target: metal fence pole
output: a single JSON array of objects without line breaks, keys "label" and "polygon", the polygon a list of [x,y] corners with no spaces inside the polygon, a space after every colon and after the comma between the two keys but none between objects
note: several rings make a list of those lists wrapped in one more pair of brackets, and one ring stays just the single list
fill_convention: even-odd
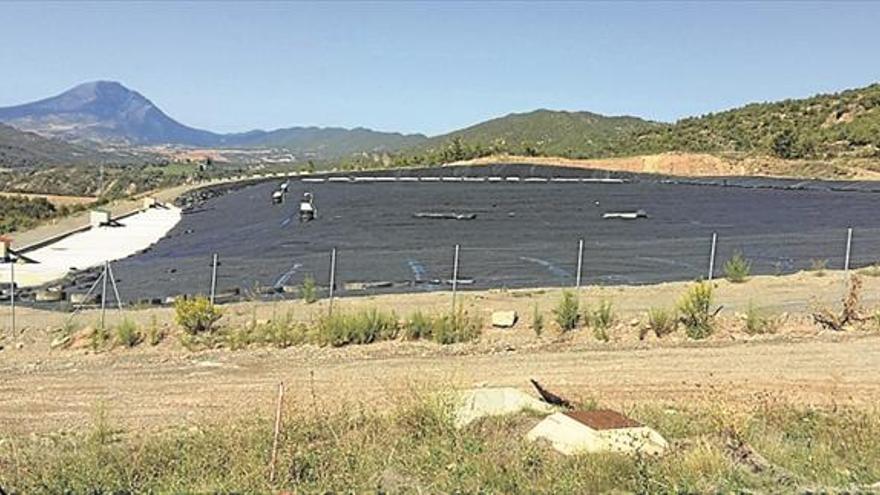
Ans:
[{"label": "metal fence pole", "polygon": [[329,305],[328,314],[332,315],[333,308],[334,294],[335,280],[336,264],[337,250],[334,246],[331,251],[330,274],[329,297]]},{"label": "metal fence pole", "polygon": [[16,317],[15,298],[16,296],[15,291],[16,287],[15,282],[15,269],[14,271],[15,264],[15,260],[10,260],[10,293],[11,315],[11,329],[13,338],[17,337],[16,336]]},{"label": "metal fence pole", "polygon": [[454,253],[453,273],[452,282],[452,313],[454,318],[455,313],[458,276],[459,265],[459,261],[460,245],[456,244],[455,246]]},{"label": "metal fence pole", "polygon": [[213,305],[215,300],[216,286],[217,273],[218,259],[218,254],[214,252],[212,260],[212,271],[210,291],[210,304]]},{"label": "metal fence pole", "polygon": [[709,281],[713,280],[714,273],[714,269],[716,253],[717,237],[717,233],[712,233],[711,247],[709,264],[708,279]]},{"label": "metal fence pole", "polygon": [[581,285],[583,259],[584,241],[585,240],[581,239],[579,241],[577,263],[576,284],[576,288],[579,289]]},{"label": "metal fence pole", "polygon": [[847,231],[847,235],[846,248],[844,268],[845,273],[848,273],[850,266],[851,249],[853,229],[850,227]]},{"label": "metal fence pole", "polygon": [[101,308],[101,316],[100,321],[102,331],[105,327],[106,298],[107,290],[107,285],[108,271],[109,262],[105,262],[104,271],[102,277],[102,285]]}]

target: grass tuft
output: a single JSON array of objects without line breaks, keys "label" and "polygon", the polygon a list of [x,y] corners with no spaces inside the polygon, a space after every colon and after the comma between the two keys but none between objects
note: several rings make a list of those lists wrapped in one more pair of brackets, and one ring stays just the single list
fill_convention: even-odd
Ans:
[{"label": "grass tuft", "polygon": [[573,330],[577,327],[580,320],[580,304],[576,295],[572,291],[564,290],[561,295],[560,300],[553,312],[556,321],[561,331],[566,332]]},{"label": "grass tuft", "polygon": [[116,343],[125,347],[131,348],[136,346],[143,340],[143,336],[134,321],[126,318],[115,327],[115,333]]},{"label": "grass tuft", "polygon": [[612,302],[602,300],[595,309],[586,311],[585,320],[592,330],[594,337],[598,340],[606,342],[609,340],[608,330],[613,324],[615,319]]},{"label": "grass tuft", "polygon": [[741,283],[745,282],[750,274],[751,268],[751,262],[744,257],[742,251],[735,251],[732,257],[724,263],[724,268],[725,276],[727,280],[733,283]]},{"label": "grass tuft", "polygon": [[[652,331],[657,338],[661,338],[672,333],[676,330],[678,323],[673,313],[663,308],[650,308],[647,315],[647,326],[639,331],[642,332]],[[645,333],[640,333],[640,340],[644,339]]]},{"label": "grass tuft", "polygon": [[679,321],[684,325],[687,336],[693,339],[703,339],[711,335],[714,329],[713,324],[714,313],[711,309],[713,302],[713,289],[709,283],[699,281],[691,286],[679,301],[677,308],[679,315]]},{"label": "grass tuft", "polygon": [[541,337],[544,327],[544,316],[539,307],[537,303],[533,306],[532,321],[531,327],[537,337]]}]

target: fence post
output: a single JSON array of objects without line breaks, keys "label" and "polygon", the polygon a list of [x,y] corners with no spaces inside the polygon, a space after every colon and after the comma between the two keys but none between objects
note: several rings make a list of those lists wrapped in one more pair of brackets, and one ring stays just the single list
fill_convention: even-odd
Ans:
[{"label": "fence post", "polygon": [[278,449],[279,437],[281,425],[282,405],[283,404],[284,388],[283,382],[280,382],[278,386],[278,396],[276,406],[275,423],[274,427],[273,442],[270,463],[270,483],[274,483],[275,481],[277,449]]},{"label": "fence post", "polygon": [[460,245],[456,244],[455,246],[454,253],[453,273],[452,282],[452,312],[453,318],[455,314],[456,300],[457,284],[459,265],[459,261]]},{"label": "fence post", "polygon": [[328,314],[332,316],[334,298],[335,276],[336,268],[336,264],[337,250],[334,246],[331,251],[330,273],[329,294],[329,305]]},{"label": "fence post", "polygon": [[576,284],[576,288],[579,289],[581,285],[582,271],[583,258],[584,240],[580,239],[579,241],[577,263]]},{"label": "fence post", "polygon": [[104,270],[102,276],[102,285],[101,308],[101,316],[100,321],[102,331],[105,327],[106,298],[107,289],[107,285],[108,271],[109,262],[105,260]]},{"label": "fence post", "polygon": [[713,280],[714,272],[715,259],[716,255],[717,233],[713,232],[712,237],[711,244],[710,259],[709,264],[708,279],[709,281]]},{"label": "fence post", "polygon": [[214,306],[216,287],[216,283],[218,260],[218,254],[214,252],[212,259],[212,271],[210,291],[210,304]]},{"label": "fence post", "polygon": [[851,249],[853,229],[850,227],[847,231],[847,235],[846,248],[844,268],[845,273],[849,273],[850,265]]},{"label": "fence post", "polygon": [[115,275],[112,269],[112,265],[108,262],[107,266],[108,270],[108,274],[110,278],[110,282],[117,302],[117,306],[120,311],[122,310],[122,304],[121,299],[115,279]]},{"label": "fence post", "polygon": [[16,317],[15,310],[16,312],[15,303],[16,292],[15,277],[15,269],[14,271],[15,264],[15,260],[10,260],[10,294],[12,335],[14,339],[16,336]]}]

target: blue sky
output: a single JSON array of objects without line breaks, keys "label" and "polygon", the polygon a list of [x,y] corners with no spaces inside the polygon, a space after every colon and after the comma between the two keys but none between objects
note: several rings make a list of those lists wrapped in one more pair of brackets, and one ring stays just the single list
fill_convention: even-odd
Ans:
[{"label": "blue sky", "polygon": [[880,80],[879,3],[616,2],[612,3],[401,3],[208,3],[79,3],[0,3],[0,107],[53,95],[81,82],[98,79],[117,80],[147,96],[173,117],[189,125],[223,132],[297,125],[344,126],[436,134],[512,112],[543,108],[593,111],[606,114],[628,114],[668,121],[752,102],[804,96],[864,85]]}]

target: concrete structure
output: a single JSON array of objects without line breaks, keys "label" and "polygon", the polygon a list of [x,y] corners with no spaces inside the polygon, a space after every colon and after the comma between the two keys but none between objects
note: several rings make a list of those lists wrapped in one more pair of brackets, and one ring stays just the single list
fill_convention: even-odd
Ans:
[{"label": "concrete structure", "polygon": [[102,226],[109,225],[111,220],[110,211],[95,209],[90,211],[90,224],[92,228],[97,228]]},{"label": "concrete structure", "polygon": [[542,439],[547,441],[559,452],[566,455],[572,455],[580,453],[617,453],[657,455],[662,454],[668,447],[666,440],[656,431],[612,410],[598,410],[594,411],[575,411],[555,413],[547,417],[526,434],[526,438],[531,441]]},{"label": "concrete structure", "polygon": [[490,416],[498,416],[522,412],[526,410],[548,414],[556,411],[552,406],[532,396],[513,388],[478,388],[461,392],[458,397],[458,401],[455,413],[455,423],[457,427],[461,428],[479,419]]},{"label": "concrete structure", "polygon": [[517,315],[516,311],[511,310],[509,311],[496,311],[492,313],[491,318],[492,327],[507,328],[513,327],[517,320]]},{"label": "concrete structure", "polygon": [[[93,228],[70,235],[56,242],[25,253],[26,257],[35,262],[16,265],[16,281],[20,287],[31,287],[62,278],[72,269],[82,269],[103,265],[105,261],[112,261],[124,258],[151,246],[177,224],[181,217],[179,208],[169,208],[154,208],[126,217],[125,224],[117,228]],[[9,283],[9,269],[0,271],[0,284]]]},{"label": "concrete structure", "polygon": [[6,262],[10,260],[10,251],[11,239],[4,237],[0,236],[0,262]]}]

